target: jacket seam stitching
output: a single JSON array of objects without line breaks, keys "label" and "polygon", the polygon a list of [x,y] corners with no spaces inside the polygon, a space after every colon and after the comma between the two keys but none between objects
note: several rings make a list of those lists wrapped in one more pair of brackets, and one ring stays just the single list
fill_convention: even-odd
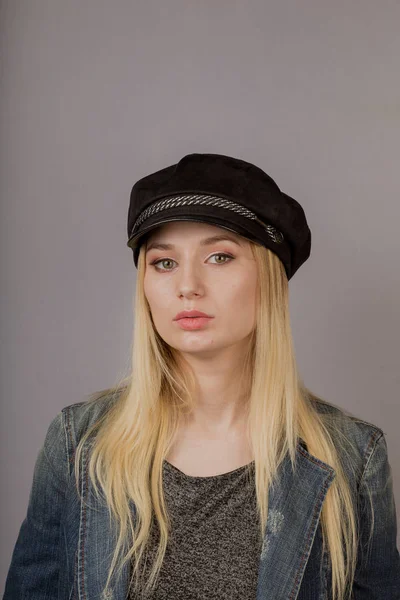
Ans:
[{"label": "jacket seam stitching", "polygon": [[82,577],[80,587],[81,594],[83,599],[86,600],[85,577],[85,546],[87,527],[86,510],[86,506],[85,497],[87,497],[88,483],[88,471],[87,467],[88,453],[88,448],[85,448],[86,451],[83,462],[83,469],[85,473],[84,479],[82,476],[82,510],[81,514],[82,530],[82,535],[80,540],[79,549],[80,554],[81,558],[82,572]]},{"label": "jacket seam stitching", "polygon": [[71,455],[69,457],[69,463],[72,464],[75,457],[75,447],[72,436],[71,415],[70,407],[67,407],[66,412],[67,433],[69,441],[71,451]]},{"label": "jacket seam stitching", "polygon": [[360,481],[360,486],[362,483],[364,478],[372,457],[377,444],[379,440],[383,437],[383,433],[379,431],[372,433],[371,437],[366,450],[365,454],[366,460],[365,465]]}]

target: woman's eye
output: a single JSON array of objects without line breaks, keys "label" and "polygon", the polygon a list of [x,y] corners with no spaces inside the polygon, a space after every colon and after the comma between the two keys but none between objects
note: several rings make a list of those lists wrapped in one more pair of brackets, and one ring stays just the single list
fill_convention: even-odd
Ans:
[{"label": "woman's eye", "polygon": [[[158,270],[165,271],[172,270],[168,268],[164,269],[159,267],[159,263],[161,263],[176,262],[171,259],[166,259],[168,258],[164,259],[160,259],[156,260],[151,263],[149,263],[157,269]],[[217,254],[213,254],[210,258],[217,257],[223,257],[224,259],[228,258],[229,259],[233,259],[234,257],[225,253],[215,253]],[[217,261],[215,264],[224,264],[229,261],[224,260],[225,261],[221,262]]]}]

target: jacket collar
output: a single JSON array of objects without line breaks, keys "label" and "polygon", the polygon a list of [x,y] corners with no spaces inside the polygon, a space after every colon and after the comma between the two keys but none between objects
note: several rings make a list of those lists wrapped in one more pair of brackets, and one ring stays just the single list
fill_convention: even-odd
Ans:
[{"label": "jacket collar", "polygon": [[[278,598],[282,600],[296,600],[310,553],[325,497],[336,475],[333,468],[308,452],[304,444],[300,440],[297,445],[296,456],[297,467],[294,473],[287,454],[279,469],[280,475],[275,486],[270,488],[269,497],[269,511],[265,535],[259,565],[256,600],[264,600],[268,598]],[[79,541],[77,555],[77,587],[79,600],[125,600],[127,595],[128,565],[123,570],[120,578],[108,593],[102,595],[111,561],[116,540],[116,531],[111,527],[108,509],[105,504],[99,504],[95,497],[86,471],[88,447],[84,446],[82,481],[81,492],[85,501],[81,504],[80,515]]]}]

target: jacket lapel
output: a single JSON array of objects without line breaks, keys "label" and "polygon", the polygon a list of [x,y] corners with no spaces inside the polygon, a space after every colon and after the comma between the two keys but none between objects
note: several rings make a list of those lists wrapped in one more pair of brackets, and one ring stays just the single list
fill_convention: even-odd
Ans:
[{"label": "jacket lapel", "polygon": [[324,499],[336,473],[332,467],[310,454],[299,442],[297,448],[297,470],[293,472],[288,454],[283,461],[280,482],[269,492],[269,512],[263,546],[261,554],[257,588],[257,600],[296,600],[300,587],[318,525]]},{"label": "jacket lapel", "polygon": [[[297,447],[297,467],[294,473],[288,455],[279,468],[280,476],[274,488],[269,489],[269,511],[265,536],[260,559],[256,600],[296,600],[318,526],[323,503],[329,488],[336,475],[333,468],[312,455],[298,442]],[[129,573],[128,566],[124,567],[120,578],[112,583],[108,592],[102,594],[110,566],[117,537],[115,525],[111,522],[106,504],[96,499],[87,471],[88,448],[85,444],[82,456],[82,466],[81,493],[84,500],[80,505],[80,521],[75,580],[78,600],[126,600]]]}]

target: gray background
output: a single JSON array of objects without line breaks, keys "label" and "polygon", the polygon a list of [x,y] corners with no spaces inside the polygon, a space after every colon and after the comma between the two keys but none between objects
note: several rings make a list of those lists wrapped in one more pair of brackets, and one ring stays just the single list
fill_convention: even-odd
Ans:
[{"label": "gray background", "polygon": [[400,514],[399,363],[400,240],[399,167],[400,86],[398,77],[400,4],[386,0],[289,1],[147,0],[105,2],[98,0],[6,0],[1,3],[0,187],[1,201],[1,365],[2,549],[0,577],[3,583],[19,528],[26,511],[34,464],[50,421],[63,406],[83,400],[88,393],[111,385],[128,363],[132,328],[132,301],[136,275],[131,250],[126,247],[126,219],[130,189],[136,178],[173,163],[189,152],[213,152],[229,154],[254,162],[271,174],[281,188],[303,204],[313,236],[311,257],[290,282],[292,323],[298,362],[306,384],[315,392],[382,428],[387,438],[397,504]]}]

